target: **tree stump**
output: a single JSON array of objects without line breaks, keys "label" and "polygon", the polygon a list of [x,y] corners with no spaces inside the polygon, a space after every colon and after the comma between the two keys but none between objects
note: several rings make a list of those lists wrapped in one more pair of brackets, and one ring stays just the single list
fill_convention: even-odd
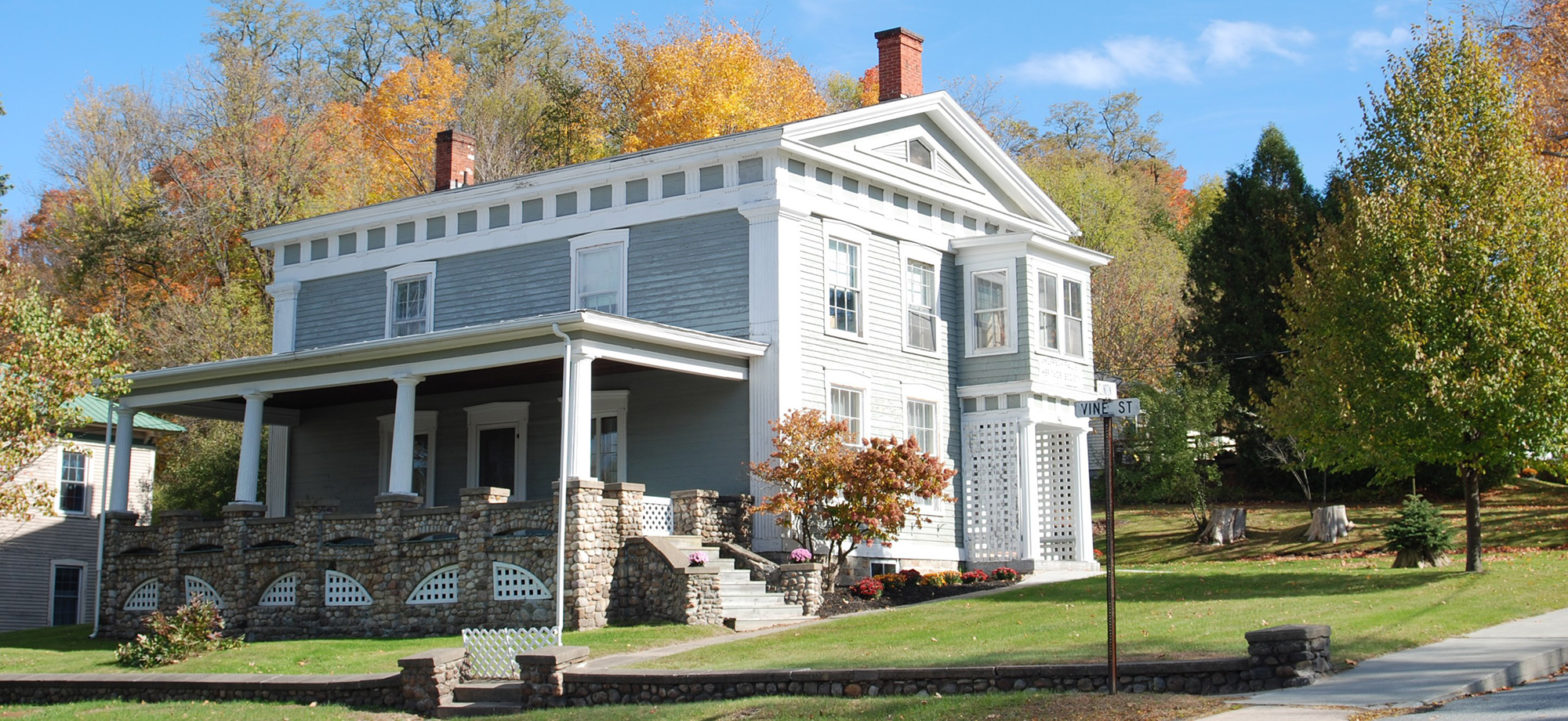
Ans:
[{"label": "tree stump", "polygon": [[1434,555],[1430,550],[1406,549],[1398,552],[1393,567],[1398,568],[1422,568],[1447,566],[1450,562],[1446,555]]},{"label": "tree stump", "polygon": [[1212,510],[1208,522],[1199,535],[1199,542],[1214,545],[1225,545],[1245,538],[1246,509],[1233,507],[1219,507]]},{"label": "tree stump", "polygon": [[1335,543],[1338,539],[1348,536],[1349,531],[1356,526],[1348,519],[1345,505],[1317,506],[1312,512],[1311,523],[1306,535],[1306,541]]}]

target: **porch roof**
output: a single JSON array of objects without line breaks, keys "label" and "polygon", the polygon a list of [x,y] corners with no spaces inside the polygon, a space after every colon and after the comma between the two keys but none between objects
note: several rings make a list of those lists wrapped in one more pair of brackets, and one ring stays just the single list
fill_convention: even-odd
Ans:
[{"label": "porch roof", "polygon": [[[732,380],[747,379],[750,359],[762,356],[768,346],[764,343],[587,310],[577,310],[408,336],[131,373],[132,392],[120,400],[130,408],[157,408],[200,416],[233,417],[232,401],[246,393],[291,393],[388,381],[395,376],[457,374],[560,359],[563,350],[554,329],[567,333],[593,356],[615,363]],[[292,424],[289,408],[273,408],[268,423]]]}]

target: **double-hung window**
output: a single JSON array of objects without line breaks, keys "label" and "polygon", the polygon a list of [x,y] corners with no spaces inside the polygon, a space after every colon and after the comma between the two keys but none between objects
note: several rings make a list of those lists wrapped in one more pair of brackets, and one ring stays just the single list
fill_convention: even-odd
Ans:
[{"label": "double-hung window", "polygon": [[624,458],[624,438],[629,391],[599,391],[593,393],[592,425],[590,439],[590,475],[604,482],[624,482],[626,478]]},{"label": "double-hung window", "polygon": [[863,331],[862,296],[861,248],[858,244],[831,237],[828,242],[826,259],[828,326],[831,330],[858,336]]},{"label": "double-hung window", "polygon": [[622,315],[626,315],[626,256],[629,233],[626,228],[589,234],[572,240],[572,292],[571,305],[573,309],[591,310]]},{"label": "double-hung window", "polygon": [[60,512],[68,514],[81,514],[87,512],[87,494],[86,477],[87,455],[81,452],[62,449],[60,463],[58,505]]},{"label": "double-hung window", "polygon": [[934,264],[912,259],[906,261],[905,272],[906,306],[906,345],[911,348],[927,351],[936,351],[936,272]]},{"label": "double-hung window", "polygon": [[846,422],[853,444],[860,444],[863,438],[864,424],[863,390],[855,388],[833,385],[829,390],[830,417],[832,421]]},{"label": "double-hung window", "polygon": [[1006,270],[999,269],[976,272],[971,277],[971,315],[972,347],[977,351],[1002,350],[1011,347],[1007,318],[1009,314],[1007,285],[1008,275]]},{"label": "double-hung window", "polygon": [[915,439],[923,453],[940,455],[940,450],[937,446],[936,419],[936,404],[930,401],[910,399],[906,401],[906,424],[908,435]]},{"label": "double-hung window", "polygon": [[387,270],[387,319],[386,336],[392,338],[426,333],[432,330],[435,268],[435,262],[422,262],[404,265]]},{"label": "double-hung window", "polygon": [[1060,341],[1058,291],[1058,277],[1050,273],[1039,273],[1037,286],[1038,324],[1041,347],[1055,351],[1060,349]]},{"label": "double-hung window", "polygon": [[1084,355],[1082,289],[1082,283],[1065,279],[1062,285],[1064,325],[1063,333],[1065,350],[1067,354],[1080,357]]}]

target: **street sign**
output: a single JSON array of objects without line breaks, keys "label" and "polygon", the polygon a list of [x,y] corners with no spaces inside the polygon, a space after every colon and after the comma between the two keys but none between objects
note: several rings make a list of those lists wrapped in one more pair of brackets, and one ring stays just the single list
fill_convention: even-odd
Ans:
[{"label": "street sign", "polygon": [[1136,417],[1140,412],[1140,398],[1118,398],[1074,402],[1075,417],[1082,418],[1113,417]]}]

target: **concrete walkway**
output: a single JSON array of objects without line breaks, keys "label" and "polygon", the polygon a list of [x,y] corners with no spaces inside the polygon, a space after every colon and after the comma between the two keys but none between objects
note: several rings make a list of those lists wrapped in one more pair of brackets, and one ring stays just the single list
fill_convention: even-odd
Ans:
[{"label": "concrete walkway", "polygon": [[1463,636],[1366,660],[1355,668],[1307,687],[1261,692],[1238,700],[1247,707],[1210,717],[1214,721],[1326,721],[1344,719],[1357,710],[1394,707],[1413,708],[1441,703],[1465,695],[1492,691],[1551,674],[1568,664],[1568,608],[1487,628]]},{"label": "concrete walkway", "polygon": [[842,618],[872,613],[877,613],[958,598],[973,599],[1010,591],[1023,587],[1075,580],[1103,575],[1103,571],[1038,571],[1025,577],[1013,585],[892,608],[872,609],[828,618],[804,617],[801,622],[750,631],[719,635],[693,641],[620,654],[614,654],[590,659],[579,667],[583,669],[603,670],[630,666],[696,649],[789,631]]}]

